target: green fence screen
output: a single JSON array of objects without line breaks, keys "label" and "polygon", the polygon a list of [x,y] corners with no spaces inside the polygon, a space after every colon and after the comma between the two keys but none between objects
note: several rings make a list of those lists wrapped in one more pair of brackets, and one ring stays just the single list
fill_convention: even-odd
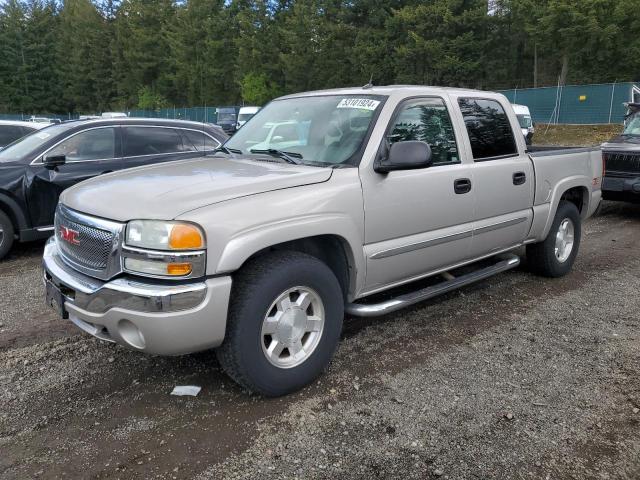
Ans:
[{"label": "green fence screen", "polygon": [[563,124],[596,124],[619,123],[623,121],[625,110],[624,103],[636,100],[640,101],[640,87],[632,83],[617,83],[613,84],[603,84],[574,86],[515,89],[501,91],[511,102],[528,106],[535,122]]},{"label": "green fence screen", "polygon": [[[544,123],[573,124],[593,124],[622,123],[625,111],[624,102],[635,101],[640,102],[640,84],[628,83],[616,83],[612,84],[598,84],[575,86],[500,90],[511,102],[528,106],[535,122]],[[217,119],[217,108],[224,108],[221,106],[213,107],[174,107],[156,110],[129,110],[129,117],[162,118],[177,119],[216,123]],[[0,119],[27,120],[32,114],[0,114]],[[34,116],[54,117],[63,120],[77,119],[79,114],[56,115],[38,114]],[[234,106],[236,113],[240,106]]]}]

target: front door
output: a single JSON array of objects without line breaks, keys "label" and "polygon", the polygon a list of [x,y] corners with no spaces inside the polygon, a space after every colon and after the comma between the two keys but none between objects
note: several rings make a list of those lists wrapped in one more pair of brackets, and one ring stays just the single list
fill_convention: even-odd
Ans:
[{"label": "front door", "polygon": [[365,211],[365,230],[367,265],[365,293],[371,293],[393,284],[405,282],[467,259],[471,245],[475,198],[471,183],[471,164],[461,154],[449,112],[448,99],[437,97],[408,99],[399,106],[387,129],[386,140],[389,144],[399,141],[416,140],[424,141],[430,145],[435,163],[429,168],[391,172],[385,175],[367,171],[361,173]]},{"label": "front door", "polygon": [[[115,171],[121,169],[119,130],[117,126],[93,127],[75,133],[63,140],[46,152],[28,167],[27,178],[29,185],[27,189],[27,201],[32,222],[34,228],[45,228],[51,226],[59,197],[63,190],[75,184],[104,173]],[[65,155],[66,159],[64,164],[53,169],[44,168],[41,157]]]},{"label": "front door", "polygon": [[519,245],[527,237],[533,219],[534,174],[532,162],[526,153],[519,153],[514,132],[519,133],[519,124],[512,125],[501,103],[495,99],[488,99],[460,97],[458,101],[468,135],[473,159],[472,178],[476,201],[476,218],[471,252],[473,258],[487,255]]}]

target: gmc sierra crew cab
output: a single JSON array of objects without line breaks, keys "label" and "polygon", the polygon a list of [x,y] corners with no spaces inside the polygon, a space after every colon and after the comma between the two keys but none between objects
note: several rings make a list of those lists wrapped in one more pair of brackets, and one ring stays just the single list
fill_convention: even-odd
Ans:
[{"label": "gmc sierra crew cab", "polygon": [[[525,244],[529,267],[543,276],[556,277],[568,274],[579,250],[582,222],[597,209],[601,195],[602,158],[598,148],[528,153],[516,116],[504,95],[481,91],[415,86],[365,87],[292,94],[272,101],[211,156],[112,173],[80,183],[62,193],[55,219],[55,235],[46,245],[43,262],[47,301],[60,315],[95,337],[149,354],[176,355],[215,348],[222,367],[239,385],[268,396],[282,395],[307,385],[327,367],[339,340],[345,313],[356,316],[382,315],[517,266],[521,260],[511,251]],[[279,125],[277,134],[269,135],[275,125]]]}]

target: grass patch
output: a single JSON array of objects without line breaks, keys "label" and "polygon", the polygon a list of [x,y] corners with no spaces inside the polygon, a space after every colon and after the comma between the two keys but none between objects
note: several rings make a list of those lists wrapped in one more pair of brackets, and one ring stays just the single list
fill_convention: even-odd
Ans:
[{"label": "grass patch", "polygon": [[536,131],[533,138],[534,145],[550,145],[573,146],[595,146],[607,141],[617,134],[622,133],[622,124],[587,125],[549,125],[538,123],[536,126]]}]

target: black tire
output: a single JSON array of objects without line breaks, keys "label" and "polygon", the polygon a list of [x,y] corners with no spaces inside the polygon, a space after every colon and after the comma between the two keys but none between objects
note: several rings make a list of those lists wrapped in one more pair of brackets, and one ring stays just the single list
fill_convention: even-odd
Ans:
[{"label": "black tire", "polygon": [[[559,205],[551,228],[546,238],[543,242],[528,245],[526,250],[528,267],[531,271],[539,275],[554,278],[564,276],[571,270],[579,249],[581,238],[581,219],[579,211],[575,204],[567,201],[561,201]],[[570,220],[573,224],[574,230],[574,243],[571,253],[567,259],[562,262],[556,257],[555,248],[556,236],[562,223],[566,219]]]},{"label": "black tire", "polygon": [[[343,293],[336,277],[328,266],[313,256],[293,251],[277,251],[249,261],[234,277],[224,342],[217,350],[217,357],[224,371],[236,382],[250,391],[271,397],[283,395],[298,390],[316,379],[328,366],[336,348],[341,334],[344,311]],[[285,291],[298,286],[311,288],[318,294],[323,304],[325,317],[324,326],[316,347],[303,363],[289,368],[281,368],[271,363],[263,351],[262,325],[266,314],[275,300]]]},{"label": "black tire", "polygon": [[4,258],[10,250],[14,242],[15,231],[12,223],[10,219],[4,212],[0,211],[0,229],[2,233],[0,233],[0,259]]}]

